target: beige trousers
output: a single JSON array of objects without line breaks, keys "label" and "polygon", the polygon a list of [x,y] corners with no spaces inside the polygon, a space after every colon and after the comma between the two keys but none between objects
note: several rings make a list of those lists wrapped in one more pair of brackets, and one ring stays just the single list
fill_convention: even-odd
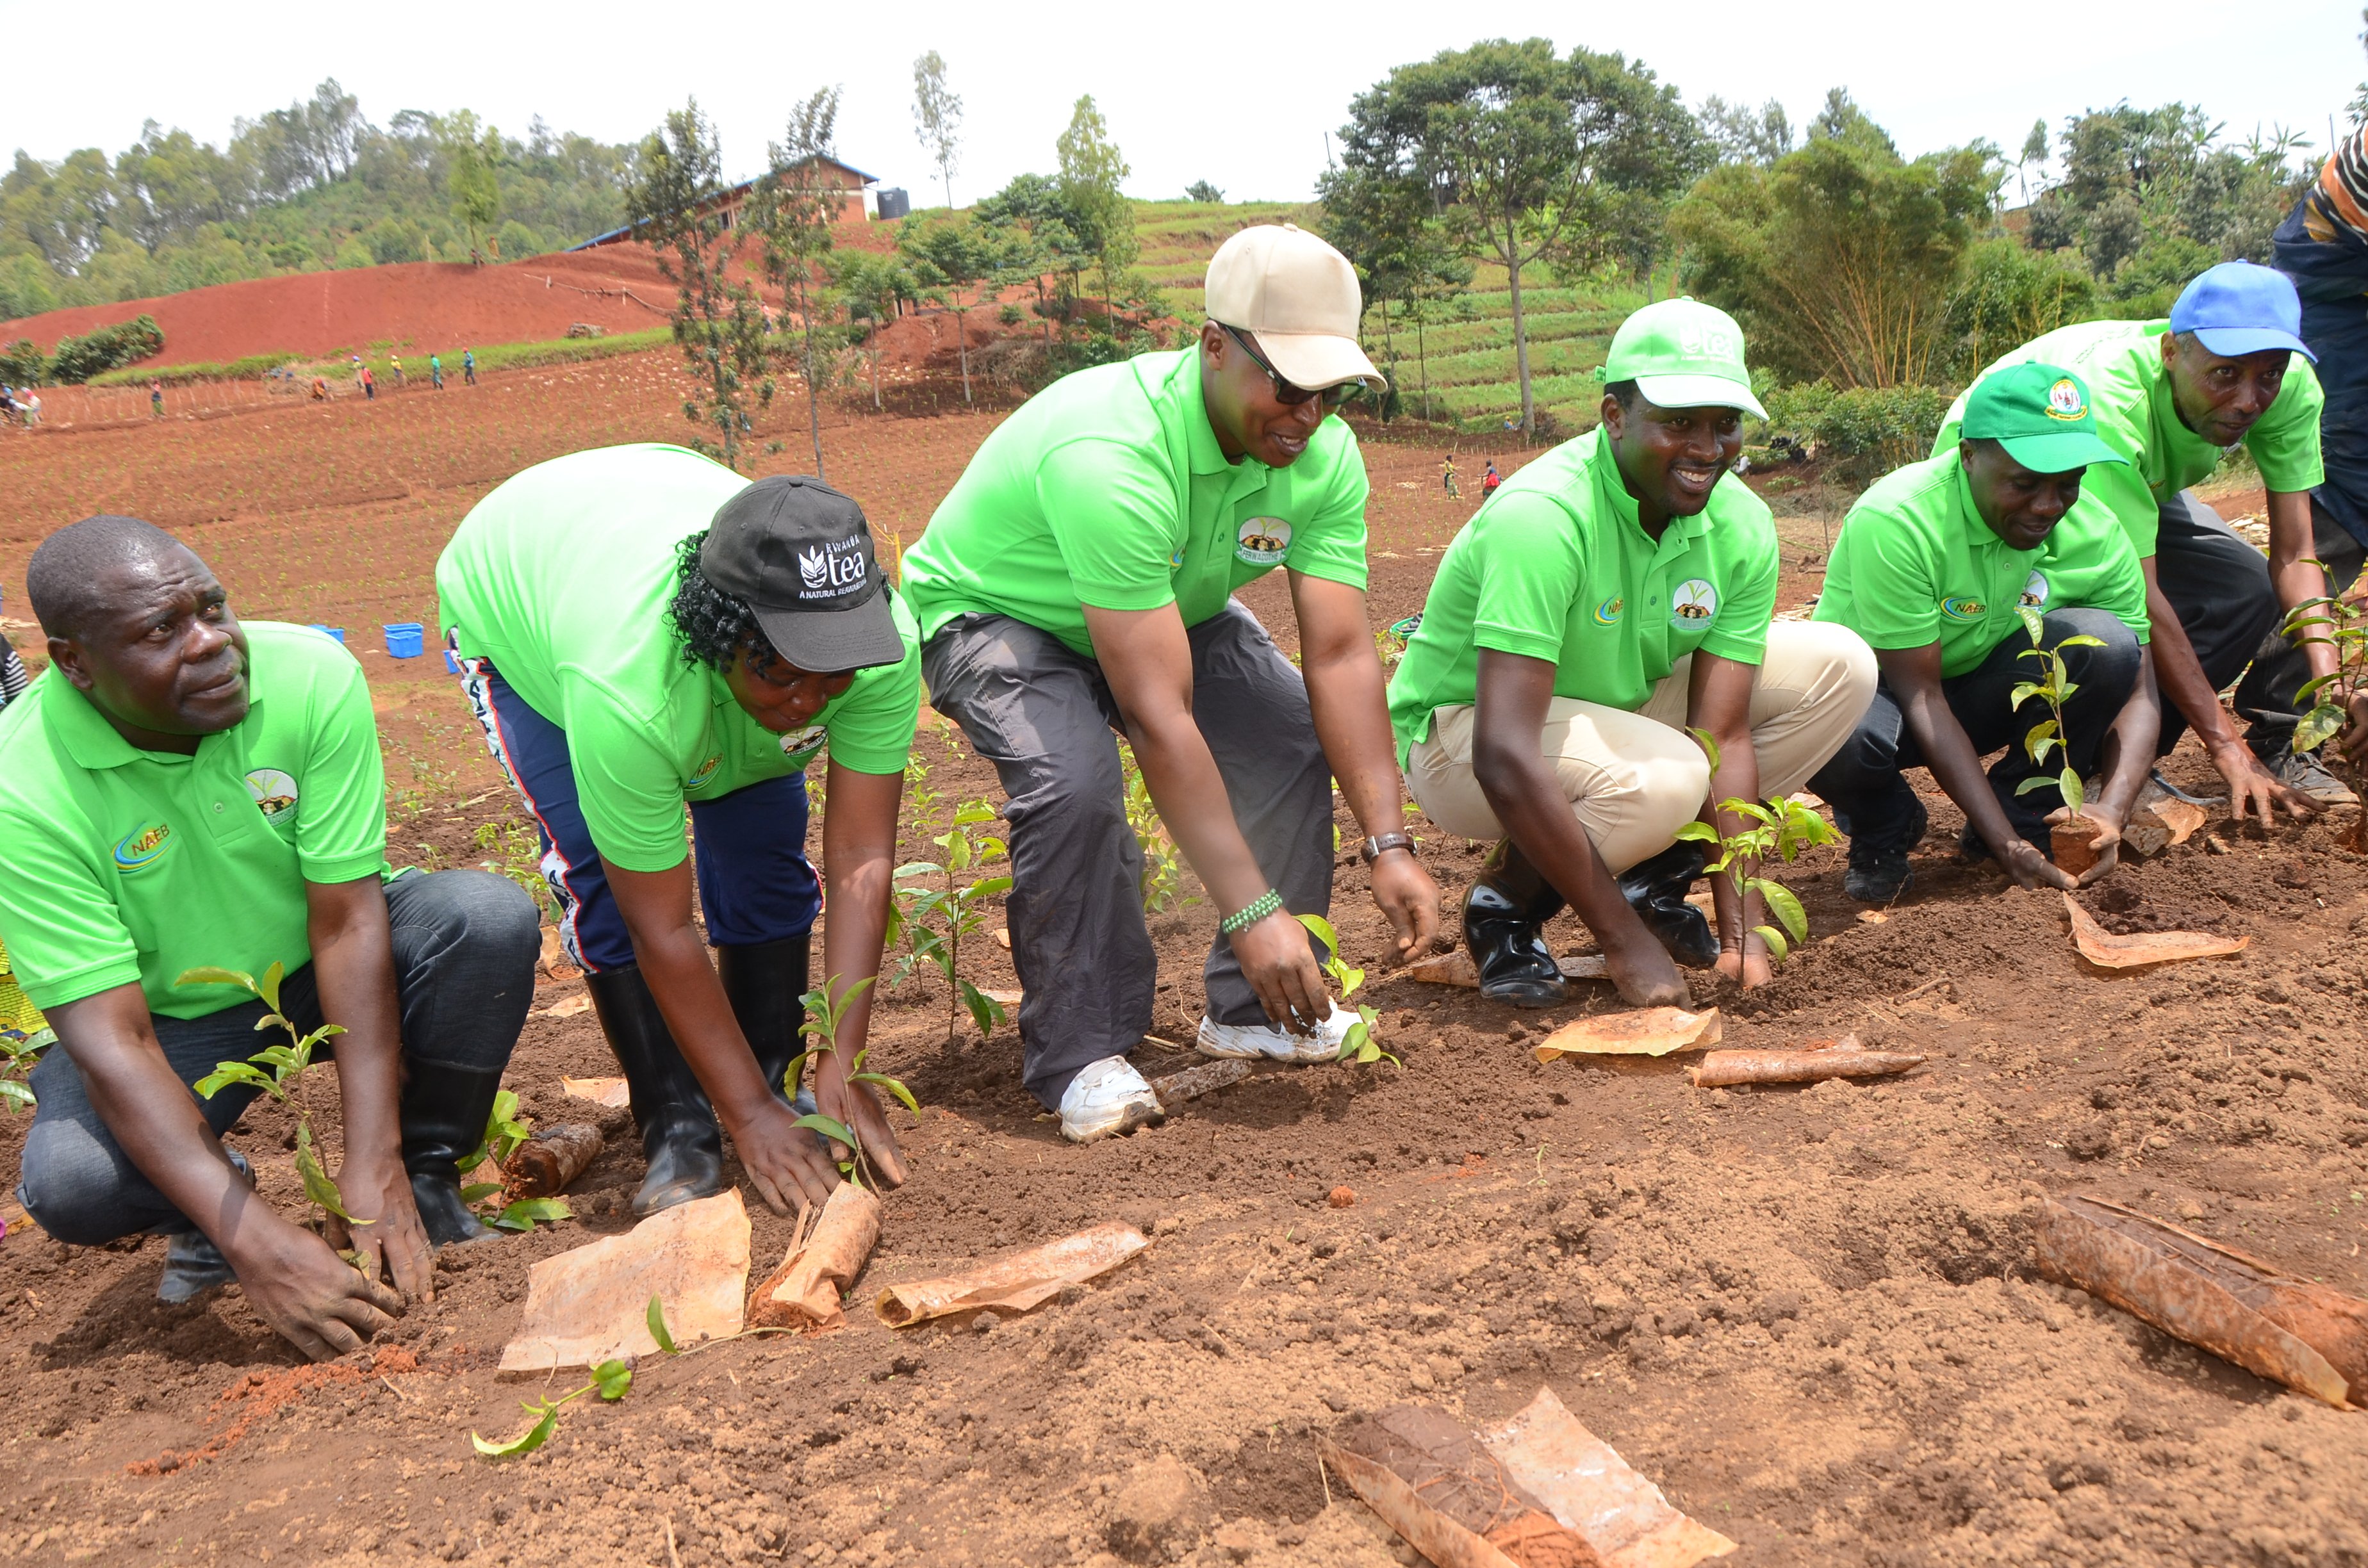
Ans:
[{"label": "beige trousers", "polygon": [[[1614,875],[1669,846],[1679,827],[1700,815],[1711,784],[1707,757],[1685,730],[1691,660],[1682,657],[1635,712],[1560,696],[1550,699],[1540,746],[1598,854]],[[1803,621],[1772,623],[1751,697],[1749,718],[1762,797],[1778,798],[1799,790],[1852,733],[1874,695],[1878,669],[1872,651],[1855,632],[1836,624]],[[1492,841],[1507,836],[1472,770],[1474,708],[1460,704],[1435,710],[1429,737],[1410,751],[1406,778],[1415,799],[1434,825],[1456,836]]]}]

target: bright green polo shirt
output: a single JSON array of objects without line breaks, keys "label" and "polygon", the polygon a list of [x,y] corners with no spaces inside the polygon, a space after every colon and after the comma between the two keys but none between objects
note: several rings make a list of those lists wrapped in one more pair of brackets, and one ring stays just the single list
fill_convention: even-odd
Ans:
[{"label": "bright green polo shirt", "polygon": [[1002,614],[1051,632],[1081,655],[1093,655],[1082,608],[1140,611],[1173,603],[1188,627],[1218,614],[1235,589],[1278,566],[1363,589],[1366,585],[1364,505],[1370,486],[1353,434],[1339,418],[1324,419],[1297,461],[1278,470],[1248,458],[1229,464],[1220,449],[1203,403],[1198,348],[1183,348],[1072,373],[1033,397],[987,437],[902,564],[924,640],[963,613]]},{"label": "bright green polo shirt", "polygon": [[644,873],[672,869],[686,858],[684,806],[806,769],[827,742],[831,759],[860,773],[901,773],[911,745],[919,703],[919,653],[911,613],[899,599],[893,610],[907,648],[902,663],[865,670],[803,731],[783,737],[766,730],[734,702],[720,672],[688,664],[666,610],[678,586],[677,543],[709,527],[717,509],[750,481],[681,447],[640,444],[576,453],[529,468],[489,493],[465,517],[438,562],[440,622],[466,656],[486,658],[522,701],[566,732],[581,805],[594,845],[609,862]]},{"label": "bright green polo shirt", "polygon": [[[2092,608],[2111,611],[2132,628],[2142,644],[2149,640],[2145,584],[2134,549],[2108,505],[2087,491],[2035,550],[2013,551],[1976,512],[1956,449],[1898,470],[1880,481],[1854,504],[1836,541],[1814,619],[1848,626],[1875,649],[1908,649],[1940,642],[1944,678],[1974,669],[2006,638],[2026,636],[2018,608]],[[2091,479],[2113,465],[2099,464],[2087,471]]]},{"label": "bright green polo shirt", "polygon": [[382,766],[368,689],[357,660],[337,642],[305,627],[248,620],[250,712],[233,729],[204,737],[194,756],[142,751],[124,741],[73,685],[48,672],[0,716],[0,932],[23,990],[44,1010],[136,981],[155,1015],[197,1018],[248,999],[224,987],[175,988],[174,979],[191,967],[222,966],[259,974],[277,960],[290,972],[310,961],[305,883],[344,883],[386,870]]},{"label": "bright green polo shirt", "polygon": [[[2161,339],[2169,323],[2100,320],[2060,328],[2014,349],[1983,370],[1983,378],[2003,366],[2035,361],[2070,369],[2089,389],[2099,437],[2127,460],[2126,466],[2101,464],[2089,468],[2082,488],[2112,507],[2141,559],[2155,555],[2160,506],[2214,471],[2226,451],[2199,437],[2180,420],[2161,359]],[[2319,423],[2325,394],[2308,359],[2293,355],[2277,397],[2243,440],[2270,492],[2305,492],[2323,483]],[[1935,440],[1934,455],[1955,449],[1967,397],[1958,396]]]},{"label": "bright green polo shirt", "polygon": [[1478,653],[1483,647],[1555,663],[1554,695],[1634,711],[1679,660],[1699,650],[1757,666],[1762,660],[1779,579],[1777,541],[1769,507],[1732,474],[1721,480],[1702,514],[1669,520],[1657,545],[1640,527],[1637,508],[1599,430],[1563,443],[1508,479],[1462,529],[1443,555],[1417,631],[1388,688],[1400,759],[1428,736],[1434,710],[1474,702]]}]

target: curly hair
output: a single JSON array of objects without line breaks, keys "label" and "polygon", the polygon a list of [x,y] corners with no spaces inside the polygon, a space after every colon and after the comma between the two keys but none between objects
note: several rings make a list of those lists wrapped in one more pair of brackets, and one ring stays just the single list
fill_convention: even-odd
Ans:
[{"label": "curly hair", "polygon": [[703,530],[681,540],[676,549],[680,582],[666,613],[681,640],[684,664],[727,671],[745,649],[753,666],[764,669],[780,657],[764,634],[748,603],[718,588],[702,573],[699,557],[709,530]]}]

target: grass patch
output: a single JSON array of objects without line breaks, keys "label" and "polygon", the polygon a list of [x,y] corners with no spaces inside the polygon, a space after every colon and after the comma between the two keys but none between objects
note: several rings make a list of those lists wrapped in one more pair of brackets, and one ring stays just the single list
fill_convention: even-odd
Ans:
[{"label": "grass patch", "polygon": [[[91,378],[90,386],[144,386],[153,379],[173,387],[201,382],[258,379],[281,367],[292,368],[300,377],[352,378],[351,349],[340,349],[318,357],[287,352],[249,356],[232,361],[117,369]],[[594,337],[486,345],[473,348],[479,371],[523,369],[594,360],[671,345],[671,327],[660,327]],[[391,385],[391,369],[384,344],[375,344],[364,359],[383,385]],[[405,373],[412,380],[426,380],[430,348],[413,348]],[[444,356],[447,378],[460,377],[459,352],[439,348],[431,351]]]}]

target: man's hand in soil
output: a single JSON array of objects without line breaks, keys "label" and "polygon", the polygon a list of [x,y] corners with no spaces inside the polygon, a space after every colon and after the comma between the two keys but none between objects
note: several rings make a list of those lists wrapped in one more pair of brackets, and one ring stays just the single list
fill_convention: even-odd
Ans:
[{"label": "man's hand in soil", "polygon": [[826,1202],[842,1177],[808,1130],[795,1126],[798,1114],[768,1094],[760,1104],[752,1104],[737,1117],[723,1118],[747,1174],[768,1208],[777,1214],[789,1214],[795,1209]]},{"label": "man's hand in soil", "polygon": [[1666,948],[1631,915],[1629,922],[1634,931],[1610,935],[1601,929],[1595,932],[1606,960],[1607,971],[1622,999],[1634,1006],[1691,1006],[1692,999],[1688,983]]},{"label": "man's hand in soil", "polygon": [[1772,981],[1772,967],[1763,939],[1755,933],[1747,933],[1738,943],[1731,945],[1724,938],[1714,971],[1723,981],[1738,981],[1746,990],[1766,984]]},{"label": "man's hand in soil", "polygon": [[[882,1187],[892,1188],[902,1186],[907,1175],[902,1153],[882,1106],[870,1085],[848,1082],[848,1066],[839,1050],[824,1052],[815,1070],[814,1086],[819,1113],[849,1127],[859,1138],[871,1175]],[[847,1157],[834,1142],[831,1150],[834,1158]]]},{"label": "man's hand in soil", "polygon": [[827,907],[834,913],[824,932],[824,974],[831,976],[839,1010],[836,1048],[822,1054],[813,1078],[819,1111],[850,1127],[861,1142],[871,1178],[884,1189],[903,1186],[907,1171],[883,1107],[867,1085],[848,1084],[847,1074],[868,1038],[871,1003],[878,976],[890,903],[903,779],[899,774],[873,775],[848,767],[833,759],[826,777],[828,806],[823,827]]},{"label": "man's hand in soil", "polygon": [[1307,932],[1289,913],[1279,911],[1233,933],[1229,939],[1247,979],[1273,1023],[1299,1034],[1308,1034],[1330,1015],[1329,996]]},{"label": "man's hand in soil", "polygon": [[349,1156],[335,1177],[347,1210],[358,1217],[350,1225],[330,1215],[326,1228],[333,1245],[347,1245],[362,1258],[368,1278],[388,1278],[405,1300],[433,1301],[433,1255],[416,1208],[408,1176],[400,1160],[371,1162]]},{"label": "man's hand in soil", "polygon": [[2079,885],[2070,875],[2055,866],[2037,846],[2017,836],[2009,839],[2003,846],[1992,845],[1993,854],[2016,884],[2024,888],[2052,888],[2069,891]]},{"label": "man's hand in soil", "polygon": [[[313,1360],[326,1360],[346,1354],[390,1326],[404,1306],[401,1294],[354,1268],[319,1237],[272,1214],[260,1221],[251,1215],[233,1222],[236,1233],[230,1243],[216,1237],[251,1306],[270,1326]],[[249,1198],[250,1209],[262,1210],[261,1200]]]},{"label": "man's hand in soil", "polygon": [[2320,809],[2317,802],[2271,776],[2244,742],[2232,734],[2208,744],[2208,755],[2228,788],[2231,822],[2241,825],[2248,812],[2266,828],[2274,819],[2273,807],[2283,807],[2292,819],[2299,821],[2317,815]]},{"label": "man's hand in soil", "polygon": [[1379,857],[1371,866],[1372,898],[1389,922],[1395,935],[1395,958],[1401,963],[1428,952],[1439,927],[1440,889],[1410,851],[1392,848]]},{"label": "man's hand in soil", "polygon": [[[2079,819],[2095,830],[2089,843],[2097,860],[2072,883],[2075,888],[2086,888],[2102,880],[2117,867],[2124,824],[2105,802],[2098,801],[2085,804]],[[2071,820],[2067,808],[2059,807],[2045,819],[2051,826]]]}]

